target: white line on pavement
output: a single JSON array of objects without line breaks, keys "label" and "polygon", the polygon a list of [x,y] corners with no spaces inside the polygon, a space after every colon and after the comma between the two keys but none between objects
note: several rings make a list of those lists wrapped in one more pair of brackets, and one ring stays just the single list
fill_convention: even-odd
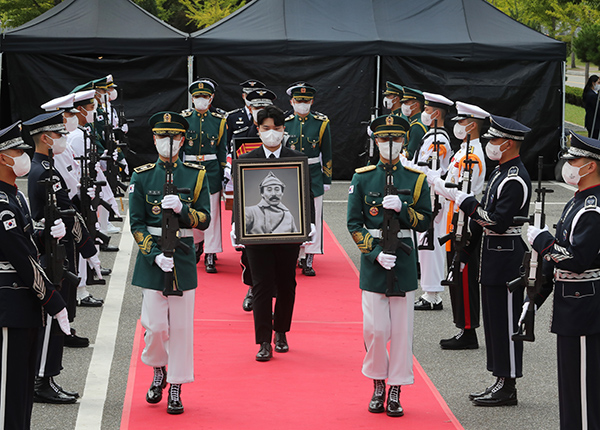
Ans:
[{"label": "white line on pavement", "polygon": [[75,430],[102,430],[102,419],[117,336],[120,316],[126,285],[128,271],[132,253],[133,241],[127,216],[124,215],[121,239],[119,245],[119,251],[113,267],[111,278],[108,285],[105,302],[103,306],[91,361],[89,367],[84,390],[79,407]]}]

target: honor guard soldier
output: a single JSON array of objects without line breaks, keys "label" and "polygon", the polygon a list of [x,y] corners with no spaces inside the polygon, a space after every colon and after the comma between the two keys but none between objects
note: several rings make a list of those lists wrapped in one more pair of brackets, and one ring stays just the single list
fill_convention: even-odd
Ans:
[{"label": "honor guard soldier", "polygon": [[[28,179],[28,192],[32,218],[39,223],[45,218],[45,209],[48,200],[46,180],[54,180],[53,191],[57,209],[61,211],[72,211],[75,215],[61,217],[66,227],[66,235],[59,242],[64,245],[66,252],[66,268],[73,274],[77,274],[78,253],[82,255],[101,279],[99,255],[80,215],[70,200],[64,180],[57,171],[53,169],[53,159],[51,153],[62,153],[67,147],[66,133],[61,110],[54,112],[41,114],[23,123],[23,140],[31,140],[35,145],[35,150]],[[53,382],[53,377],[57,376],[62,369],[63,346],[84,347],[89,346],[89,340],[75,335],[74,331],[65,339],[61,331],[55,328],[46,332],[41,348],[38,376],[36,380],[34,401],[38,402],[63,404],[75,402],[79,394],[64,390]],[[67,305],[70,322],[75,318],[77,282],[66,277],[62,280],[60,292]],[[46,265],[50,264],[45,255],[42,257]]]},{"label": "honor guard soldier", "polygon": [[389,81],[386,81],[386,88],[382,95],[384,95],[383,104],[384,108],[389,109],[391,115],[395,115],[400,116],[404,119],[408,121],[408,119],[402,112],[402,104],[401,100],[403,99],[404,95],[404,88],[400,85],[393,83]]},{"label": "honor guard soldier", "polygon": [[[170,383],[167,413],[180,415],[184,411],[180,395],[181,384],[194,382],[193,330],[195,290],[197,286],[197,274],[195,257],[193,251],[193,229],[206,229],[210,222],[210,195],[205,167],[194,163],[184,163],[178,158],[179,150],[185,143],[185,134],[189,123],[180,115],[173,112],[161,112],[153,115],[149,120],[159,158],[156,163],[147,164],[134,169],[129,189],[131,231],[139,248],[133,273],[132,284],[142,288],[142,300],[141,323],[145,330],[145,346],[141,358],[143,363],[154,368],[154,378],[146,397],[147,402],[154,404],[161,401],[163,389]],[[179,228],[176,235],[182,245],[170,250],[164,248],[166,240],[161,241],[167,232],[162,231],[166,209],[172,210],[179,223]],[[164,194],[168,185],[175,187],[175,193]],[[191,251],[186,253],[181,250],[185,244]]]},{"label": "honor guard soldier", "polygon": [[[20,121],[0,131],[0,244],[0,261],[0,355],[1,359],[0,374],[0,390],[2,394],[2,407],[0,411],[0,429],[29,429],[33,402],[33,393],[39,334],[44,324],[54,316],[62,331],[71,334],[64,301],[42,269],[38,260],[38,250],[34,241],[34,229],[26,198],[16,185],[16,179],[29,173],[30,159],[25,150],[31,147],[23,143],[20,134]],[[51,226],[51,234],[56,240],[65,235],[64,222]],[[51,317],[45,319],[42,309]]]},{"label": "honor guard soldier", "polygon": [[194,108],[181,113],[189,123],[189,128],[186,134],[186,141],[183,146],[181,155],[184,161],[197,163],[205,167],[211,195],[211,223],[204,233],[198,231],[194,232],[195,241],[199,247],[204,247],[205,269],[207,273],[216,273],[215,258],[217,253],[222,253],[221,220],[221,193],[227,154],[226,117],[219,113],[210,111],[209,109],[214,98],[217,83],[207,78],[203,78],[191,84],[189,88]]},{"label": "honor guard soldier", "polygon": [[[442,282],[445,278],[444,270],[446,255],[445,248],[440,244],[438,239],[446,234],[446,226],[441,205],[442,201],[432,188],[430,192],[432,196],[433,219],[429,228],[426,232],[418,234],[419,250],[419,260],[421,267],[421,272],[420,286],[424,293],[415,303],[415,310],[442,310],[443,306],[440,294],[444,289]],[[449,136],[444,127],[444,123],[447,113],[455,103],[442,95],[424,92],[424,110],[421,115],[421,122],[430,129],[424,136],[419,150],[415,155],[415,164],[401,157],[403,165],[422,171],[426,173],[431,169],[442,169],[439,173],[443,176],[447,173],[452,153]]]},{"label": "honor guard soldier", "polygon": [[[265,84],[257,80],[251,79],[239,84],[242,88],[242,97],[246,106],[244,106],[227,113],[227,136],[228,154],[235,150],[233,147],[233,138],[236,134],[240,134],[244,136],[252,129],[252,125],[256,122],[252,115],[247,95],[255,89],[266,88]],[[253,136],[257,136],[257,134],[253,134]]]},{"label": "honor guard soldier", "polygon": [[479,282],[481,286],[482,310],[486,343],[487,369],[497,378],[495,383],[481,392],[471,394],[470,398],[476,406],[490,406],[517,405],[516,378],[522,377],[523,341],[512,341],[512,335],[518,331],[520,310],[523,303],[523,285],[511,292],[507,287],[507,283],[520,277],[520,270],[527,246],[522,238],[520,226],[514,224],[514,216],[527,217],[531,193],[531,180],[519,156],[522,143],[530,129],[513,119],[491,115],[489,131],[482,136],[490,140],[485,149],[488,159],[500,162],[491,174],[480,203],[473,195],[453,188],[446,191],[464,213],[469,216],[472,236],[471,243],[466,249],[467,253],[471,253],[469,248],[478,247],[481,239],[480,269]]},{"label": "honor guard soldier", "polygon": [[286,91],[291,98],[290,103],[295,111],[286,118],[285,127],[289,137],[286,144],[290,148],[304,153],[308,158],[312,191],[314,195],[316,228],[316,232],[313,244],[301,247],[299,258],[302,265],[302,273],[307,276],[316,276],[313,267],[313,260],[314,254],[323,254],[323,218],[322,213],[324,192],[330,189],[332,177],[332,148],[329,121],[326,115],[310,112],[316,91],[314,87],[304,82],[292,84]]},{"label": "honor guard soldier", "polygon": [[[467,142],[469,142],[468,154],[472,170],[471,177],[471,192],[475,195],[479,194],[483,189],[486,168],[483,150],[479,139],[480,133],[485,124],[485,120],[489,117],[489,113],[477,106],[456,101],[457,116],[452,119],[457,122],[453,130],[455,137],[462,142],[459,150],[451,159],[446,180],[439,177],[441,172],[428,171],[428,182],[434,184],[435,192],[447,199],[444,203],[444,218],[447,223],[447,234],[451,233],[453,228],[452,221],[458,214],[459,208],[446,192],[450,189],[445,186],[445,181],[459,185],[465,168],[465,161],[467,157]],[[479,257],[476,250],[469,258],[465,265],[460,265],[460,273],[467,271],[467,277],[460,276],[458,280],[453,278],[449,288],[452,305],[454,323],[460,332],[454,336],[440,341],[441,349],[478,349],[478,343],[475,329],[480,326],[480,297],[478,281],[479,271]],[[446,249],[449,253],[449,272],[452,267],[450,263],[453,259],[455,253],[450,240],[446,244]],[[466,281],[469,285],[462,285]]]},{"label": "honor guard soldier", "polygon": [[[597,287],[600,280],[600,205],[600,141],[571,133],[571,145],[563,158],[567,160],[562,169],[562,177],[567,184],[578,187],[574,197],[567,203],[557,224],[555,236],[548,232],[547,226],[542,229],[530,225],[526,234],[534,250],[541,254],[554,268],[554,294],[551,329],[557,336],[558,382],[560,413],[560,429],[600,429],[600,325],[600,297]],[[536,297],[535,302],[540,307],[549,292]]]},{"label": "honor guard soldier", "polygon": [[423,93],[421,91],[406,87],[403,86],[404,94],[401,100],[402,105],[401,107],[402,113],[408,120],[410,127],[407,133],[407,138],[405,150],[406,156],[407,159],[412,160],[418,154],[424,134],[429,130],[421,121],[421,113],[423,109],[424,101]]},{"label": "honor guard soldier", "polygon": [[[369,412],[376,413],[386,412],[388,416],[397,417],[404,414],[400,401],[400,386],[413,384],[412,349],[414,305],[414,291],[418,288],[416,252],[409,252],[414,246],[412,239],[414,230],[425,231],[430,224],[431,210],[429,190],[424,173],[402,167],[399,159],[409,125],[403,118],[393,115],[377,117],[370,126],[379,146],[380,160],[377,165],[371,165],[357,169],[353,177],[349,190],[347,216],[347,227],[361,253],[360,287],[362,291],[363,331],[366,354],[363,362],[362,373],[374,381],[374,392],[368,408]],[[398,222],[399,228],[392,232],[393,249],[384,249],[383,229],[388,215]],[[386,378],[389,389],[386,406],[384,407],[386,391]],[[405,190],[408,194],[399,196],[396,190]],[[385,190],[390,182],[395,190]],[[394,243],[401,242],[404,249]],[[389,356],[387,347],[389,341]]]}]

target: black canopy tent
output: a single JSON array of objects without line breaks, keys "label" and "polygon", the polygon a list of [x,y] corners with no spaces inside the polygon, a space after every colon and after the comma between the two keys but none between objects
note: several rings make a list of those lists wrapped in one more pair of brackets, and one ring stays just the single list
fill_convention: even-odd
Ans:
[{"label": "black canopy tent", "polygon": [[363,160],[359,159],[366,143],[365,124],[373,111],[380,112],[380,89],[386,80],[426,91],[441,93],[452,99],[476,104],[495,114],[513,117],[532,127],[524,152],[525,162],[532,168],[537,154],[544,154],[547,165],[556,160],[562,134],[563,64],[566,54],[565,44],[534,31],[510,18],[483,0],[348,0],[343,3],[317,0],[254,0],[230,16],[208,28],[192,34],[192,50],[198,75],[216,77],[221,84],[216,102],[223,108],[232,109],[241,103],[238,82],[251,78],[260,79],[278,94],[280,107],[288,106],[284,89],[292,82],[305,79],[319,89],[314,108],[330,116],[334,147],[334,178],[348,178]]},{"label": "black canopy tent", "polygon": [[129,127],[130,144],[135,153],[127,159],[134,166],[155,158],[149,129],[146,122],[150,114],[162,110],[180,110],[187,106],[186,88],[188,83],[187,58],[190,51],[189,35],[179,31],[150,14],[129,0],[65,0],[28,23],[3,34],[0,46],[3,58],[2,115],[2,126],[17,119],[25,120],[39,113],[41,104],[51,99],[68,93],[78,84],[112,74],[121,93],[115,104],[124,102],[127,116],[135,120]]}]

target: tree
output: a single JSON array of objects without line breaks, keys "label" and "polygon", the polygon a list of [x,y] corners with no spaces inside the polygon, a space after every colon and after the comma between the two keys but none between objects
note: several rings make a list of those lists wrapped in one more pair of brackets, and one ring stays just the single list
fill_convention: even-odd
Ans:
[{"label": "tree", "polygon": [[187,9],[186,15],[192,23],[196,25],[197,29],[201,29],[207,27],[231,14],[247,2],[244,0],[179,0]]},{"label": "tree", "polygon": [[578,57],[585,62],[590,62],[600,67],[600,45],[598,42],[600,39],[600,24],[588,24],[583,26],[581,30],[573,41],[573,47]]},{"label": "tree", "polygon": [[15,28],[35,18],[61,2],[63,0],[0,0],[0,30],[4,31],[9,28]]}]

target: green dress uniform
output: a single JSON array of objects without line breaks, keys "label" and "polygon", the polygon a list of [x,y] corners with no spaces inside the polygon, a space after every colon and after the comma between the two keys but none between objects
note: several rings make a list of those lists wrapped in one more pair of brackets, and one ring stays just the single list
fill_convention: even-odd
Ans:
[{"label": "green dress uniform", "polygon": [[[186,140],[182,148],[182,157],[187,162],[197,162],[205,167],[211,195],[221,191],[224,171],[226,164],[227,149],[226,140],[226,116],[207,110],[204,114],[192,109],[181,112],[183,117],[189,122],[189,128],[186,134]],[[213,159],[203,159],[208,156]],[[197,156],[195,160],[191,158]]]},{"label": "green dress uniform", "polygon": [[411,116],[409,119],[410,128],[407,134],[407,145],[406,150],[408,159],[412,160],[415,154],[418,154],[424,135],[428,132],[428,127],[423,124],[421,120],[421,111]]},{"label": "green dress uniform", "polygon": [[[155,257],[162,252],[158,243],[159,236],[150,234],[147,227],[162,228],[162,213],[161,202],[163,198],[163,188],[165,181],[165,172],[164,163],[160,160],[156,163],[146,164],[135,169],[129,186],[130,218],[131,231],[139,248],[133,275],[132,284],[146,289],[162,290],[164,286],[164,272],[154,262]],[[173,172],[173,181],[179,187],[189,187],[190,194],[178,194],[183,204],[179,222],[182,229],[206,229],[210,221],[210,206],[208,182],[205,180],[206,172],[203,166],[183,162],[176,160]],[[177,248],[174,255],[174,278],[177,288],[183,291],[196,288],[197,282],[196,260],[193,252],[186,254]],[[183,242],[193,250],[193,236],[182,237]]]},{"label": "green dress uniform", "polygon": [[[384,210],[382,206],[386,176],[381,160],[376,166],[372,165],[357,169],[350,185],[347,212],[347,227],[361,252],[360,289],[378,293],[385,293],[387,271],[375,260],[383,248],[379,245],[380,239],[374,237],[369,231],[382,228]],[[422,232],[427,230],[432,214],[429,189],[425,175],[420,172],[403,167],[398,161],[394,166],[395,170],[393,175],[394,185],[397,189],[411,189],[412,195],[399,195],[403,203],[401,211],[394,215],[400,220],[400,229],[409,229]],[[414,250],[409,256],[398,248],[396,252],[397,259],[394,268],[397,280],[394,289],[406,292],[416,290],[418,286],[417,277],[417,254]],[[411,237],[400,239],[414,249]]]}]

